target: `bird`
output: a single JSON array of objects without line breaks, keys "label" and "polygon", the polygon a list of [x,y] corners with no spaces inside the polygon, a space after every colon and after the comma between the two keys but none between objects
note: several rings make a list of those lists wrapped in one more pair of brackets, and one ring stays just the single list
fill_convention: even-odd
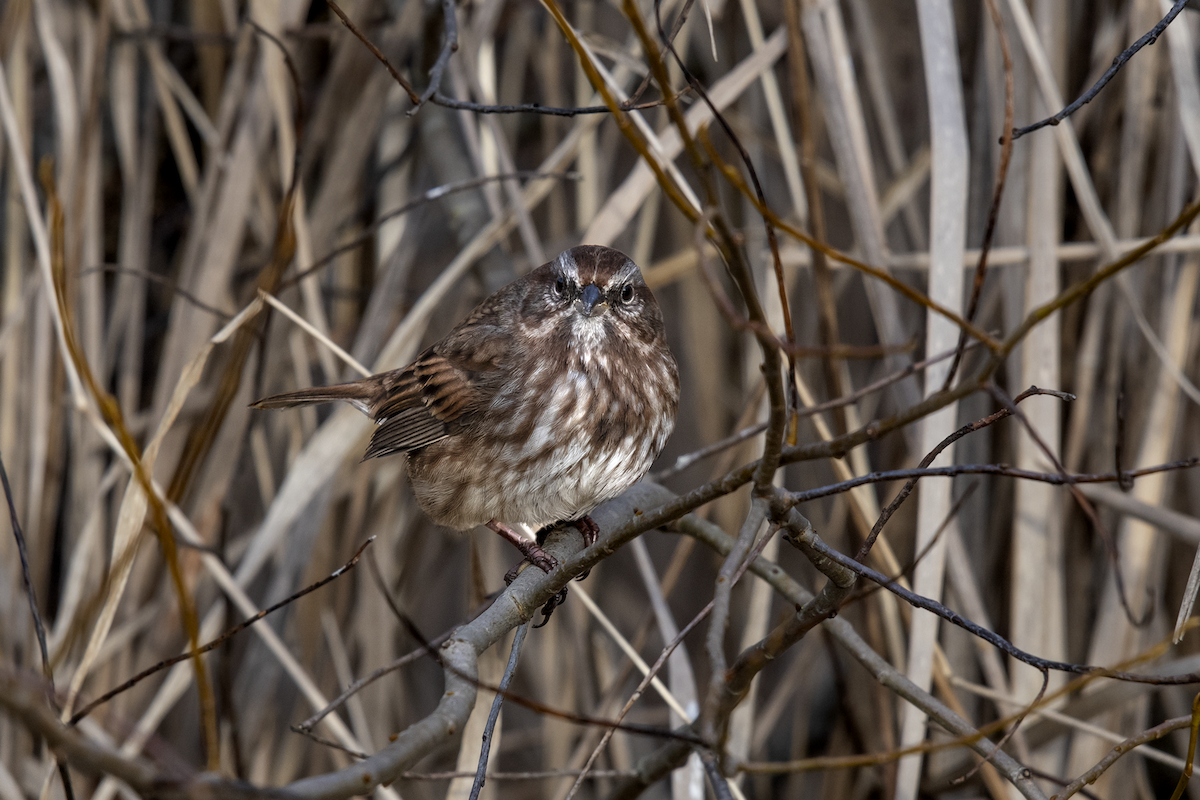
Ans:
[{"label": "bird", "polygon": [[457,326],[404,367],[351,382],[272,395],[251,403],[257,409],[277,409],[335,401],[349,402],[377,424],[362,460],[401,454],[407,456],[407,471],[417,503],[435,523],[463,531],[483,524],[516,546],[529,562],[548,573],[557,567],[555,559],[511,526],[520,523],[537,530],[570,523],[582,533],[585,547],[594,543],[600,531],[589,513],[641,479],[661,452],[674,428],[680,397],[679,369],[667,343],[662,313],[637,264],[626,254],[608,247],[581,244],[566,251],[488,296]]}]

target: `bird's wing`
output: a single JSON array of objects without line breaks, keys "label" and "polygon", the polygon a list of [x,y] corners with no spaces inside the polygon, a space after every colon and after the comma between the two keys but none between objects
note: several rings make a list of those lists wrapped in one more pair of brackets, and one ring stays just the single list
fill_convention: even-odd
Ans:
[{"label": "bird's wing", "polygon": [[429,445],[454,433],[492,399],[499,383],[495,378],[503,366],[508,349],[509,338],[496,323],[496,299],[494,295],[443,339],[428,349],[398,375],[394,382],[380,397],[370,411],[379,424],[363,460],[400,452],[405,452]]}]

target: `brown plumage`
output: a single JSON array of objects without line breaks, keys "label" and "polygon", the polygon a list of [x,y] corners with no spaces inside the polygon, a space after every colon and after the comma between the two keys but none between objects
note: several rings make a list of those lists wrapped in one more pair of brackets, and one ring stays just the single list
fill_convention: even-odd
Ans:
[{"label": "brown plumage", "polygon": [[465,320],[406,367],[353,382],[271,396],[252,404],[259,408],[280,408],[339,400],[350,402],[378,423],[364,459],[404,452],[408,457],[408,471],[417,502],[436,523],[463,530],[483,523],[514,543],[537,567],[553,569],[553,558],[503,523],[524,523],[536,528],[558,522],[576,522],[589,545],[597,532],[588,512],[642,478],[660,452],[674,425],[679,395],[678,369],[666,344],[661,313],[637,266],[619,250],[582,245],[564,253],[486,298]]}]

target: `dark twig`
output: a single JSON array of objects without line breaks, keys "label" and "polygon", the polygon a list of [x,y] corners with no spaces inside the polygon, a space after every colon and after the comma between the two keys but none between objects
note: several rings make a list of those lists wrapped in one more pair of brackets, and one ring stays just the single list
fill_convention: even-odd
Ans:
[{"label": "dark twig", "polygon": [[1193,700],[1190,722],[1190,730],[1188,750],[1184,769],[1170,800],[1180,800],[1190,781],[1192,774],[1197,745],[1198,736],[1200,736],[1200,693]]},{"label": "dark twig", "polygon": [[[952,506],[930,539],[916,556],[892,578],[893,583],[911,575],[917,566],[933,549],[940,540],[952,521],[957,517],[966,502],[978,487],[979,481],[973,481]],[[885,588],[876,584],[855,593],[846,599],[844,606],[859,601]]]},{"label": "dark twig", "polygon": [[291,730],[302,735],[323,746],[340,751],[360,760],[365,760],[371,757],[367,753],[351,749],[333,740],[322,737],[310,730],[301,728],[300,726],[292,726]]},{"label": "dark twig", "polygon": [[[763,366],[770,402],[767,436],[764,446],[763,467],[755,476],[756,489],[763,488],[778,466],[779,449],[788,427],[788,409],[798,407],[795,358],[788,353],[786,396],[780,374],[781,364],[777,354],[768,350],[769,343],[779,340],[770,330],[759,300],[753,277],[740,255],[730,248],[735,263],[729,264],[731,273],[742,294],[752,321],[767,327],[765,332],[755,330],[763,349],[764,362]],[[662,21],[660,0],[654,0],[655,21],[661,42],[671,54],[688,84],[700,97],[737,151],[750,177],[760,206],[766,206],[765,194],[749,154],[721,112],[711,100],[703,85],[691,72],[676,50],[673,40],[667,34]],[[762,219],[772,257],[787,344],[794,345],[795,339],[776,232],[769,217],[763,213]],[[664,96],[671,95],[664,65],[645,34],[636,5],[626,0],[623,7],[638,33]],[[711,171],[711,165],[702,165],[700,152],[688,134],[687,126],[675,104],[669,104],[677,128],[695,163],[703,174]],[[716,205],[718,194],[712,180],[705,180],[710,204]],[[721,231],[724,220],[718,216],[712,222],[714,231]]]},{"label": "dark twig", "polygon": [[564,711],[514,693],[504,688],[477,679],[458,670],[439,656],[437,648],[423,636],[415,622],[401,610],[385,581],[374,559],[369,558],[370,570],[378,588],[393,614],[418,642],[426,652],[446,670],[462,680],[467,681],[477,688],[492,692],[508,701],[533,711],[576,724],[587,725],[685,742],[694,746],[708,746],[704,740],[690,733],[673,731],[648,725],[615,722]]},{"label": "dark twig", "polygon": [[[683,5],[674,23],[668,40],[673,43],[687,19],[690,12],[694,5],[694,0],[686,0]],[[643,93],[648,89],[653,80],[654,76],[651,71],[647,71],[645,76],[634,93],[630,96],[631,100],[635,98],[640,98]]]},{"label": "dark twig", "polygon": [[[606,105],[564,108],[545,106],[535,103],[511,105],[488,105],[455,99],[442,94],[438,89],[445,66],[443,55],[447,63],[452,51],[457,49],[456,20],[447,22],[453,26],[454,35],[453,50],[447,46],[450,41],[449,36],[431,73],[429,86],[434,90],[428,97],[417,94],[410,84],[396,69],[373,42],[358,28],[340,8],[334,0],[326,0],[329,6],[339,18],[344,26],[380,61],[395,81],[404,89],[414,106],[408,113],[413,115],[423,103],[428,102],[451,109],[494,114],[532,113],[553,116],[573,117],[581,115],[610,113],[611,109]],[[622,110],[642,110],[663,105],[665,101],[637,102],[644,89],[640,89],[633,97],[621,104]],[[443,7],[448,15],[453,15],[453,0],[444,0]]]},{"label": "dark twig", "polygon": [[[630,696],[616,718],[618,722],[623,720],[667,661],[670,656],[692,630],[712,612],[715,607],[715,599],[709,601],[676,635],[672,641],[666,645]],[[614,730],[610,729],[604,732],[601,740],[594,749],[573,787],[568,792],[566,796],[568,800],[578,791],[584,777],[588,775],[588,770],[610,740]],[[736,585],[744,574],[761,554],[767,543],[772,537],[768,535],[760,538],[747,558],[742,561],[732,578],[732,585]]]},{"label": "dark twig", "polygon": [[454,193],[479,187],[491,182],[520,178],[532,180],[545,179],[579,180],[579,174],[574,172],[558,173],[545,173],[533,170],[524,170],[495,175],[488,175],[445,184],[428,190],[416,199],[380,215],[368,225],[352,240],[334,249],[281,284],[281,289],[288,288],[331,263],[334,259],[367,243],[384,222],[407,213],[425,204]]},{"label": "dark twig", "polygon": [[845,481],[804,491],[789,493],[793,503],[798,504],[845,492],[858,486],[904,479],[916,480],[925,477],[949,477],[972,474],[994,475],[1035,481],[1062,486],[1084,483],[1118,483],[1123,479],[1132,479],[1150,474],[1192,468],[1200,465],[1200,458],[1195,457],[1134,470],[1127,470],[1120,474],[1114,473],[1069,474],[1037,472],[1010,467],[1000,464],[976,464],[918,468],[874,472]]},{"label": "dark twig", "polygon": [[[407,654],[363,677],[346,687],[341,694],[322,709],[302,722],[292,727],[298,732],[306,732],[311,730],[326,716],[341,706],[353,695],[380,678],[410,663],[427,654],[423,647]],[[439,646],[449,637],[450,631],[431,640],[430,644],[435,647]]]},{"label": "dark twig", "polygon": [[1195,723],[1196,718],[1194,714],[1169,719],[1162,723],[1125,740],[1114,747],[1092,768],[1067,785],[1063,791],[1053,796],[1050,800],[1066,800],[1093,782],[1119,759],[1139,746],[1159,739],[1170,733]]},{"label": "dark twig", "polygon": [[195,295],[180,287],[176,282],[165,276],[157,274],[147,270],[125,267],[115,264],[103,264],[97,266],[89,267],[80,271],[81,276],[100,271],[116,274],[123,274],[135,276],[158,284],[164,287],[174,294],[178,295],[198,308],[217,317],[223,323],[227,322],[233,318],[227,313],[198,299]]},{"label": "dark twig", "polygon": [[[1014,88],[1013,65],[1007,36],[1003,22],[994,0],[986,0],[986,5],[997,33],[1004,66],[1005,104],[1003,129],[1006,133],[1001,137],[1001,153],[996,175],[992,201],[988,216],[965,319],[970,322],[974,321],[986,276],[988,259],[998,221],[998,214],[1013,150],[1013,137],[1007,134],[1012,128],[1014,115]],[[947,389],[952,385],[964,354],[968,338],[965,330],[960,330],[958,348],[943,385]]]},{"label": "dark twig", "polygon": [[194,651],[189,651],[162,661],[144,670],[81,708],[70,718],[69,725],[75,725],[86,717],[96,708],[131,688],[144,679],[160,671],[190,658],[197,657],[214,649],[275,611],[282,608],[337,579],[354,567],[367,547],[375,541],[375,536],[370,536],[359,548],[348,562],[325,578],[293,594],[281,601],[255,614]]},{"label": "dark twig", "polygon": [[300,144],[302,138],[303,122],[307,117],[304,98],[298,70],[289,50],[284,42],[251,18],[247,18],[248,23],[259,34],[271,42],[280,50],[289,74],[296,103],[296,109],[294,113],[293,124],[296,134],[296,143],[293,156],[293,172],[292,185],[296,180],[295,176],[298,171]]},{"label": "dark twig", "polygon": [[1115,58],[1110,67],[1093,86],[1071,104],[1052,116],[1030,125],[1012,131],[1012,140],[1016,140],[1027,134],[1048,126],[1056,126],[1084,105],[1091,101],[1111,80],[1122,67],[1139,51],[1145,46],[1153,44],[1166,28],[1188,4],[1189,0],[1176,0],[1170,11],[1153,28]]},{"label": "dark twig", "polygon": [[[1092,504],[1073,483],[1068,480],[1064,483],[1106,546],[1120,603],[1130,624],[1138,628],[1146,626],[1152,617],[1154,608],[1153,595],[1148,593],[1148,604],[1144,613],[1140,618],[1135,614],[1129,603],[1125,584],[1120,564],[1116,541],[1101,521]],[[1014,415],[1018,418],[1033,441],[1057,472],[1066,478],[1068,474],[1061,461],[1024,414],[1016,407],[1017,401],[1011,400],[1003,390],[993,381],[988,383],[987,390]]]},{"label": "dark twig", "polygon": [[414,105],[420,105],[421,97],[415,91],[410,84],[395,68],[383,54],[354,24],[334,0],[326,0],[327,4],[339,18],[344,26],[366,46],[369,51],[381,62],[395,81],[403,88]]},{"label": "dark twig", "polygon": [[[55,696],[53,669],[50,661],[44,625],[39,610],[30,570],[26,542],[20,525],[10,484],[2,457],[0,455],[0,479],[9,511],[12,530],[17,545],[23,581],[39,647],[43,674],[46,680],[46,696],[52,708],[58,708]],[[57,768],[67,800],[74,800],[73,784],[65,761],[56,758]]]},{"label": "dark twig", "polygon": [[48,682],[47,692],[50,697],[54,696],[54,685],[52,668],[50,662],[44,625],[39,612],[36,596],[32,581],[26,544],[16,511],[15,504],[6,470],[4,466],[2,455],[0,455],[0,477],[9,511],[12,530],[16,541],[21,566],[22,576],[40,650],[43,674]]},{"label": "dark twig", "polygon": [[[1054,661],[1038,657],[1018,648],[1003,637],[965,618],[942,604],[904,588],[886,576],[829,546],[812,532],[807,532],[800,544],[817,555],[858,575],[881,585],[914,607],[930,612],[994,646],[1010,656],[1039,670],[1045,669],[1073,674],[1089,675],[1152,685],[1182,685],[1200,683],[1200,672],[1164,676],[1132,673],[1098,666]],[[790,534],[785,540],[795,544],[798,538]]]},{"label": "dark twig", "polygon": [[[993,753],[1000,752],[1016,732],[1022,723],[1033,710],[1041,705],[1049,684],[1049,671],[1042,669],[1043,683],[1038,693],[1031,703],[1027,704],[1017,717],[1009,728],[995,745]],[[966,773],[950,782],[955,786],[963,784],[972,777],[987,764],[991,762],[991,755],[980,760]]]},{"label": "dark twig", "polygon": [[[637,771],[629,770],[603,770],[587,771],[563,769],[553,770],[522,772],[490,773],[486,776],[488,780],[521,780],[560,779],[566,777],[576,777],[581,775],[586,779],[597,780],[634,777]],[[449,780],[457,778],[473,777],[475,773],[463,771],[424,773],[401,773],[400,778],[406,780]]]},{"label": "dark twig", "polygon": [[[1123,391],[1118,391],[1116,401],[1116,439],[1114,449],[1114,468],[1118,475],[1122,475],[1123,454],[1126,431],[1125,395]],[[1127,492],[1132,489],[1132,480],[1122,477],[1118,484],[1121,490]]]},{"label": "dark twig", "polygon": [[[905,368],[861,388],[848,395],[797,410],[796,416],[801,418],[836,409],[855,403],[866,395],[879,391],[955,354],[957,350],[949,350],[923,361],[909,364]],[[735,433],[719,441],[693,452],[679,456],[673,464],[652,475],[652,479],[659,482],[686,469],[696,462],[734,446],[766,430],[766,423],[758,423]],[[979,343],[971,343],[969,347],[976,347]]]},{"label": "dark twig", "polygon": [[708,751],[701,754],[701,760],[710,785],[717,800],[733,800],[728,783],[721,771],[718,759],[714,753]]},{"label": "dark twig", "polygon": [[[968,434],[989,426],[1013,413],[1013,408],[1006,408],[961,428],[946,437],[920,460],[918,468],[924,470],[950,445]],[[888,506],[884,508],[866,539],[861,546],[855,559],[863,563],[881,531],[891,517],[912,492],[920,475],[910,479]],[[1019,395],[1014,404],[1030,396],[1037,394],[1049,394],[1060,398],[1074,400],[1073,396],[1063,393],[1032,387]]]},{"label": "dark twig", "polygon": [[[675,637],[662,651],[631,694],[616,718],[618,722],[623,720],[633,706],[641,696],[678,646],[693,629],[710,614],[715,604],[710,600],[691,621],[678,632]],[[611,738],[614,731],[610,729],[605,732],[580,772],[574,785],[568,793],[567,798],[572,797],[578,790],[584,778],[594,774],[589,769]],[[735,578],[735,582],[748,567],[752,559],[747,559],[742,569]],[[761,552],[760,546],[757,552]]]},{"label": "dark twig", "polygon": [[[486,780],[486,771],[490,750],[492,735],[497,722],[503,699],[503,694],[496,693],[483,733],[481,750],[473,785],[468,800],[477,800]],[[517,628],[506,669],[500,684],[500,689],[506,691],[516,668],[521,648],[531,626],[531,620]]]},{"label": "dark twig", "polygon": [[407,112],[408,116],[414,115],[422,105],[437,93],[446,67],[452,54],[458,50],[458,44],[456,10],[454,0],[442,0],[444,23],[444,40],[438,56],[430,72],[430,83],[415,103],[414,107]]},{"label": "dark twig", "polygon": [[[551,116],[572,117],[584,115],[607,114],[612,110],[605,106],[560,107],[546,106],[535,103],[508,105],[489,105],[460,100],[437,93],[428,102],[455,110],[466,110],[476,113],[499,114],[531,113]],[[619,104],[624,111],[651,109],[662,106],[665,101],[659,100],[638,103],[632,98]]]}]

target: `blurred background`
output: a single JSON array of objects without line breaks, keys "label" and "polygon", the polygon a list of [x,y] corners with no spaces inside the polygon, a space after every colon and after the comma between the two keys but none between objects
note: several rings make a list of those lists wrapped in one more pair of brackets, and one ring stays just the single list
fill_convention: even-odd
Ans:
[{"label": "blurred background", "polygon": [[[444,51],[439,99],[419,107],[322,0],[8,0],[1,5],[0,442],[61,702],[75,708],[187,645],[176,580],[193,602],[202,641],[331,573],[373,535],[370,553],[397,602],[430,640],[466,620],[499,588],[517,553],[485,529],[464,536],[433,526],[414,505],[399,458],[359,462],[372,426],[348,407],[252,412],[255,397],[358,377],[324,337],[372,372],[398,367],[447,331],[487,294],[578,242],[611,244],[634,257],[661,303],[684,386],[678,427],[652,475],[680,495],[760,456],[761,434],[684,463],[676,461],[767,418],[759,345],[723,317],[701,270],[696,229],[663,192],[610,113],[481,113],[480,106],[602,107],[603,103],[546,7],[527,0],[483,0],[452,5],[458,49],[449,55],[445,6],[414,0],[343,0],[340,7],[420,94]],[[1008,76],[1017,127],[1047,116],[1081,93],[1172,7],[1166,0],[1004,0],[992,3],[713,0],[691,6],[675,46],[747,153],[778,217],[963,313],[997,185]],[[1040,657],[1175,673],[1200,670],[1195,634],[1168,646],[1200,535],[1200,473],[1184,470],[1083,487],[1094,516],[1064,487],[986,474],[927,479],[887,525],[870,563],[891,576],[921,558],[914,586]],[[1067,123],[1014,141],[975,322],[1000,338],[1031,311],[1165,228],[1195,195],[1200,158],[1199,13],[1185,11]],[[187,662],[149,678],[92,713],[81,730],[183,776],[210,768],[268,786],[346,766],[354,756],[291,730],[353,681],[419,649],[363,566],[268,618],[279,645],[247,630],[206,658],[220,746],[205,745],[193,669]],[[1033,385],[1076,394],[1075,401],[1037,396],[1021,404],[1031,427],[1068,473],[1109,473],[1200,456],[1196,296],[1200,234],[1194,226],[1030,332],[994,376],[1009,397]],[[958,783],[979,758],[960,745],[911,761],[834,767],[800,759],[885,753],[926,740],[947,741],[819,629],[766,669],[733,718],[728,749],[747,769],[735,779],[746,798],[1001,798],[1012,791],[989,765]],[[958,330],[897,291],[780,233],[801,406],[846,397],[918,363],[910,375],[799,423],[798,444],[817,442],[904,411],[943,382]],[[527,644],[512,690],[569,712],[612,719],[641,677],[599,614],[648,661],[711,597],[721,556],[678,534],[651,531],[598,566]],[[875,650],[978,726],[1016,712],[1042,688],[1041,674],[879,592],[853,600],[841,614]],[[1096,764],[1118,741],[1190,711],[1195,688],[1096,681],[1073,686],[1004,745],[1049,796]],[[492,750],[488,798],[563,798],[603,731],[508,705]],[[648,61],[619,3],[579,0],[562,9],[621,97],[637,95],[641,125],[683,183],[700,185],[653,83],[640,93]],[[314,733],[369,753],[432,710],[442,690],[441,668],[420,654],[360,692]],[[798,461],[779,471],[781,486],[803,491],[879,470],[913,468],[942,436],[1001,407],[982,391],[836,460]],[[1168,798],[1184,766],[1186,726],[1118,761],[1089,792],[1103,798]],[[0,666],[40,675],[41,663],[14,536],[0,536]],[[0,799],[63,796],[48,748],[13,717],[0,714]],[[885,481],[800,506],[827,543],[852,554],[903,481]],[[480,743],[470,725],[381,795],[464,797]],[[775,330],[783,336],[783,312],[762,217],[732,183],[721,182],[718,210],[739,236]],[[1059,471],[1021,422],[1009,418],[959,441],[944,461]],[[734,589],[727,649],[738,653],[794,609],[749,576]],[[603,797],[660,742],[619,731],[576,796]],[[691,714],[710,677],[700,625],[664,679]],[[164,558],[162,520],[139,494],[124,452],[133,447],[165,496],[178,557]],[[750,506],[747,486],[697,510],[735,536]],[[706,790],[693,765],[647,791],[649,797],[702,798]],[[774,541],[764,553],[806,587],[825,580],[795,551]],[[676,724],[660,696],[648,692],[627,720],[662,727]],[[125,785],[76,773],[76,797],[132,796]],[[711,115],[673,63],[671,83],[693,123]],[[483,678],[496,681],[508,653],[506,641],[483,657]],[[736,146],[713,124],[714,151],[742,171]],[[252,305],[263,288],[305,323]],[[678,20],[683,3],[662,3],[664,27]],[[970,350],[958,375],[973,375],[983,357]],[[732,280],[717,278],[742,314]],[[653,32],[655,7],[637,4]]]}]

